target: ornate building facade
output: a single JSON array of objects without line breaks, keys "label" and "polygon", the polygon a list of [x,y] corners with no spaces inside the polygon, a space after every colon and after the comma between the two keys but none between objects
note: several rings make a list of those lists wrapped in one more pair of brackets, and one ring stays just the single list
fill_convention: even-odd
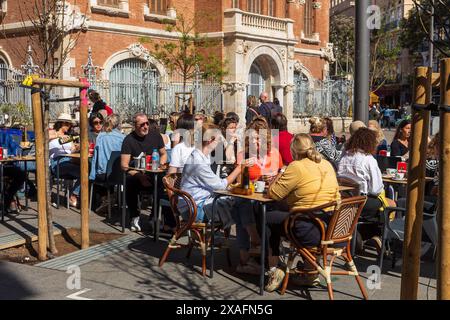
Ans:
[{"label": "ornate building facade", "polygon": [[[333,60],[332,46],[329,42],[330,0],[77,0],[67,1],[65,13],[70,21],[65,28],[83,29],[63,68],[61,76],[64,80],[88,74],[99,83],[105,82],[109,89],[102,94],[114,109],[119,90],[129,87],[131,91],[125,95],[132,99],[136,94],[131,86],[142,84],[143,74],[136,77],[125,73],[135,74],[150,64],[152,70],[144,77],[148,83],[169,77],[168,70],[151,55],[151,46],[139,40],[145,37],[153,42],[172,41],[178,36],[166,29],[166,23],[177,23],[177,16],[183,14],[187,19],[206,14],[212,17],[209,22],[198,26],[197,32],[221,41],[219,54],[226,63],[227,74],[220,87],[220,99],[217,103],[217,110],[234,111],[241,115],[245,114],[246,98],[249,94],[257,95],[266,90],[272,99],[278,97],[289,119],[293,117],[296,85],[300,81],[306,81],[312,86],[314,81],[328,78],[329,63]],[[29,1],[0,0],[2,11],[0,17],[4,34],[0,39],[0,65],[18,69],[24,64],[23,57],[16,54],[18,48],[27,48],[28,44],[23,30],[34,27],[20,13]],[[161,92],[161,86],[149,86],[146,90],[156,105],[163,104],[173,92]]]}]

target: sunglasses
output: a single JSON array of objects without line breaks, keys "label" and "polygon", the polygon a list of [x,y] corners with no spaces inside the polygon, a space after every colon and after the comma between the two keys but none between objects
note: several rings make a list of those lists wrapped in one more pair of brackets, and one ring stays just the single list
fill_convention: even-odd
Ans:
[{"label": "sunglasses", "polygon": [[141,128],[143,128],[145,126],[149,126],[149,122],[145,122],[137,125]]},{"label": "sunglasses", "polygon": [[93,123],[94,125],[103,124],[103,122],[101,121],[94,121]]}]

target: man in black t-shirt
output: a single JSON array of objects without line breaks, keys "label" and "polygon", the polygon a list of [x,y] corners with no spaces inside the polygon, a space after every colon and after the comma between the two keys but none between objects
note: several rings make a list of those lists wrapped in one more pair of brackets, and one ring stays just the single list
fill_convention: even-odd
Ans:
[{"label": "man in black t-shirt", "polygon": [[147,116],[142,113],[138,113],[133,117],[134,130],[123,141],[121,153],[121,166],[124,171],[127,171],[126,200],[130,212],[131,222],[131,231],[140,231],[139,217],[139,213],[137,205],[139,192],[143,189],[148,189],[152,187],[152,178],[139,171],[129,169],[132,158],[138,157],[142,153],[145,155],[151,155],[154,149],[158,149],[160,156],[160,164],[165,164],[167,161],[167,155],[162,137],[158,131],[149,131],[149,122]]}]

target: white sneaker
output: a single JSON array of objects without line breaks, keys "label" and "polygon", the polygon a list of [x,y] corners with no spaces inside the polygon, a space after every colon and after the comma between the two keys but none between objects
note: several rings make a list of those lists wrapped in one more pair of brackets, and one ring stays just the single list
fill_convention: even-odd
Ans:
[{"label": "white sneaker", "polygon": [[131,226],[131,231],[138,232],[142,231],[141,230],[140,223],[140,218],[138,217],[136,217],[132,219]]},{"label": "white sneaker", "polygon": [[278,289],[281,285],[285,276],[285,272],[282,270],[278,268],[274,268],[269,271],[269,279],[267,284],[264,289],[268,292],[272,292]]}]

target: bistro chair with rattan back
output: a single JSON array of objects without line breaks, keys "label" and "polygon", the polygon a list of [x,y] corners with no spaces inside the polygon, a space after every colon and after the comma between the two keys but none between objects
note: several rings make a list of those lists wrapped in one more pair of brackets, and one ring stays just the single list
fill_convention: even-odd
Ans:
[{"label": "bistro chair with rattan back", "polygon": [[[188,247],[188,252],[187,257],[189,257],[193,247],[195,246],[200,247],[202,254],[202,273],[204,277],[206,274],[206,254],[209,237],[207,237],[207,233],[208,223],[196,222],[197,214],[197,206],[194,200],[190,194],[180,189],[181,180],[182,176],[181,173],[174,173],[163,177],[163,183],[168,193],[170,205],[176,221],[176,230],[173,236],[170,240],[166,249],[159,261],[159,266],[162,267],[172,249]],[[188,212],[187,219],[180,219],[181,213],[178,208],[178,203],[179,199],[183,199],[187,205]],[[177,242],[185,233],[188,233],[189,238],[189,242],[186,246]]]},{"label": "bistro chair with rattan back", "polygon": [[[354,197],[345,198],[341,201],[328,203],[318,207],[293,211],[289,217],[285,222],[284,226],[287,237],[290,241],[292,249],[288,259],[286,274],[282,285],[281,294],[284,294],[286,290],[290,273],[309,274],[318,274],[326,279],[328,293],[330,300],[334,299],[331,275],[345,275],[354,276],[365,300],[369,299],[368,298],[366,291],[353,260],[350,247],[351,239],[359,217],[367,198],[363,196],[356,196]],[[295,235],[295,228],[296,222],[302,219],[311,219],[318,227],[321,234],[321,241],[319,246],[311,248],[303,246],[297,239]],[[314,214],[328,207],[335,207],[328,226]],[[315,269],[310,271],[294,268],[293,265],[294,260],[297,255],[301,256],[304,262],[309,262]],[[333,271],[333,262],[339,257],[345,260],[348,271]]]}]

